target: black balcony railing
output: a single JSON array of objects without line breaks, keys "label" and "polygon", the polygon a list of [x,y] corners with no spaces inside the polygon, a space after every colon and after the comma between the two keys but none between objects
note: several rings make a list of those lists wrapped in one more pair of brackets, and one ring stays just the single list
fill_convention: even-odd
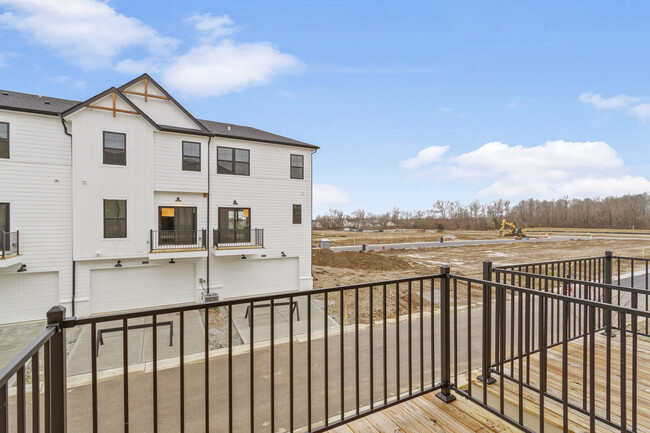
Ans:
[{"label": "black balcony railing", "polygon": [[213,246],[218,249],[223,248],[250,247],[264,247],[264,229],[226,229],[220,228],[213,230]]},{"label": "black balcony railing", "polygon": [[150,230],[150,252],[174,250],[193,249],[206,249],[207,239],[207,231],[204,229],[200,230]]},{"label": "black balcony railing", "polygon": [[7,256],[19,254],[19,232],[18,231],[14,232],[0,232],[1,239],[0,239],[2,251],[2,257],[3,259]]},{"label": "black balcony railing", "polygon": [[[625,431],[644,431],[650,423],[637,388],[637,367],[643,368],[645,352],[636,324],[650,318],[650,312],[618,305],[596,295],[613,285],[517,271],[494,271],[490,262],[484,262],[484,279],[453,275],[445,265],[439,274],[337,287],[65,320],[65,308],[58,306],[48,312],[48,328],[0,372],[0,433],[15,425],[23,432],[30,400],[33,425],[43,422],[45,432],[64,433],[66,425],[76,431],[156,431],[162,425],[178,431],[207,431],[217,423],[224,431],[324,431],[432,391],[444,402],[454,401],[454,393],[460,394],[525,431],[542,431],[546,419],[565,431],[572,431],[572,420],[581,415],[593,432],[603,427]],[[89,327],[90,342],[75,349],[76,365],[87,357],[89,384],[72,393],[66,384],[66,329]],[[112,360],[97,358],[98,330],[108,326],[123,332],[112,342],[123,357]],[[148,332],[150,369],[133,365],[131,344],[142,345],[142,337],[134,332]],[[157,325],[169,320],[178,321],[178,332],[169,338],[179,346],[169,349]],[[30,371],[33,395],[45,395],[34,400],[26,391]],[[43,352],[44,376],[39,375],[39,349]],[[537,421],[525,415],[534,401]],[[246,331],[236,336],[235,320],[241,321]],[[606,317],[616,317],[618,325],[607,329]],[[90,417],[69,416],[85,407]],[[302,303],[300,321],[295,313],[294,303]],[[551,420],[546,413],[558,409],[562,412]],[[578,296],[571,295],[580,285],[584,288]],[[119,416],[112,412],[122,401]],[[648,292],[629,290],[638,297]],[[132,325],[149,324],[145,331]],[[222,340],[215,349],[214,338]]]}]

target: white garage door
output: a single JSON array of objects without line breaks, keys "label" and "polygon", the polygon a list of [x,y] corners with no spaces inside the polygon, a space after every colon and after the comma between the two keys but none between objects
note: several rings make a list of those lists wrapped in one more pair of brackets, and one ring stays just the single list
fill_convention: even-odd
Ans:
[{"label": "white garage door", "polygon": [[237,297],[287,291],[298,290],[299,286],[298,269],[298,258],[284,258],[280,259],[246,259],[225,260],[223,265],[224,279],[224,288],[230,293]]},{"label": "white garage door", "polygon": [[167,305],[195,302],[195,264],[176,264],[176,265],[93,270],[91,272],[91,313],[99,313],[162,306]]},{"label": "white garage door", "polygon": [[53,306],[59,304],[59,272],[46,272],[44,273],[26,273],[4,274],[0,275],[0,324],[36,320],[45,320],[47,311]]}]

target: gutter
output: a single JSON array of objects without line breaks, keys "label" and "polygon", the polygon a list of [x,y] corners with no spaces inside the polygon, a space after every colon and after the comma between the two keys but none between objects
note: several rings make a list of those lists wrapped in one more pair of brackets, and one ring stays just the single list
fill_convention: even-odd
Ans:
[{"label": "gutter", "polygon": [[[76,262],[73,258],[72,263],[72,288],[71,302],[72,316],[75,317],[75,308],[76,286]],[[63,117],[60,113],[59,117],[61,121],[65,134],[70,137],[71,157],[72,160],[72,135],[68,130],[67,126]],[[73,232],[74,230],[74,223],[73,225]],[[71,169],[72,167],[72,161],[71,162]]]},{"label": "gutter", "polygon": [[210,166],[210,145],[212,136],[209,136],[208,140],[207,149],[207,180],[208,184],[207,193],[207,216],[206,243],[206,247],[208,251],[206,266],[206,283],[207,287],[206,292],[210,294],[210,247],[209,243],[210,237],[210,209],[211,205],[210,200]]}]

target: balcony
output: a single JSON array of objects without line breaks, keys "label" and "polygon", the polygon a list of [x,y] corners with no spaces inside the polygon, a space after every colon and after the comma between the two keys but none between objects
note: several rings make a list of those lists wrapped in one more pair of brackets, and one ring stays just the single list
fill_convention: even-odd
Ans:
[{"label": "balcony", "polygon": [[[428,431],[582,431],[607,432],[650,431],[650,415],[646,389],[648,381],[650,307],[642,300],[647,294],[650,259],[617,257],[609,253],[603,257],[499,267],[484,262],[482,279],[452,274],[446,265],[436,274],[383,281],[82,318],[65,318],[65,307],[55,306],[47,313],[48,326],[7,365],[0,369],[0,431],[25,431],[31,422],[53,433],[99,431],[156,431],[159,426],[175,431],[290,432],[402,431],[406,433]],[[66,332],[80,337],[66,339]]]},{"label": "balcony", "polygon": [[213,229],[213,254],[217,256],[244,254],[251,253],[251,249],[264,250],[264,229]]},{"label": "balcony", "polygon": [[206,255],[207,235],[206,228],[201,230],[150,230],[150,258],[155,259],[164,259],[178,257],[202,257]]},{"label": "balcony", "polygon": [[1,255],[0,260],[0,268],[3,268],[21,263],[21,259],[19,256],[19,231],[14,232],[0,232],[1,239],[0,240]]}]

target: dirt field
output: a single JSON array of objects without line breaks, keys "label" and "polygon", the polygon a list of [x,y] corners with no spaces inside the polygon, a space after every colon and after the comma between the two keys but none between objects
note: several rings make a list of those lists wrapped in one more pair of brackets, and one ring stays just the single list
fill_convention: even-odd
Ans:
[{"label": "dirt field", "polygon": [[[482,262],[489,259],[496,265],[601,256],[609,249],[616,255],[635,257],[642,257],[644,253],[650,256],[650,240],[618,240],[585,240],[539,243],[501,244],[493,245],[401,250],[394,250],[362,252],[341,252],[335,253],[329,250],[313,250],[313,262],[314,288],[322,288],[364,283],[438,273],[441,265],[450,265],[452,273],[480,278],[482,273]],[[363,289],[359,293],[360,311],[360,323],[367,323],[369,315],[368,305],[369,289]],[[344,319],[353,320],[354,314],[354,295],[351,291],[345,295]],[[388,317],[394,317],[396,293],[392,288],[388,293],[387,303],[389,311]],[[407,288],[400,288],[400,309],[405,312],[408,305]],[[339,314],[339,300],[337,296],[329,302],[332,307],[331,313],[335,316]],[[419,298],[414,291],[412,308],[414,313],[419,311]],[[378,300],[382,296],[381,291],[375,290],[372,295]],[[429,302],[425,299],[423,307],[426,312],[430,309]],[[382,314],[380,310],[374,312],[375,318]],[[431,287],[425,282],[425,291]]]},{"label": "dirt field", "polygon": [[[499,230],[482,231],[478,230],[448,230],[440,233],[434,230],[413,230],[374,232],[365,231],[361,232],[347,232],[340,230],[322,230],[314,229],[312,236],[312,246],[319,247],[321,239],[326,238],[330,240],[333,246],[359,245],[364,243],[371,244],[414,242],[427,242],[438,241],[441,236],[446,240],[471,240],[494,239],[499,238]],[[551,233],[570,235],[618,237],[617,233],[626,237],[647,236],[650,243],[650,230],[612,229],[551,228],[550,228],[531,228],[526,231],[533,237]]]},{"label": "dirt field", "polygon": [[409,242],[425,242],[438,241],[441,236],[446,240],[470,240],[493,239],[498,237],[498,230],[494,231],[450,231],[438,232],[434,230],[417,230],[374,232],[365,231],[363,232],[347,232],[340,230],[314,230],[312,236],[312,246],[316,247],[320,245],[320,239],[327,238],[332,242],[331,246],[341,246],[367,244],[398,243]]}]

